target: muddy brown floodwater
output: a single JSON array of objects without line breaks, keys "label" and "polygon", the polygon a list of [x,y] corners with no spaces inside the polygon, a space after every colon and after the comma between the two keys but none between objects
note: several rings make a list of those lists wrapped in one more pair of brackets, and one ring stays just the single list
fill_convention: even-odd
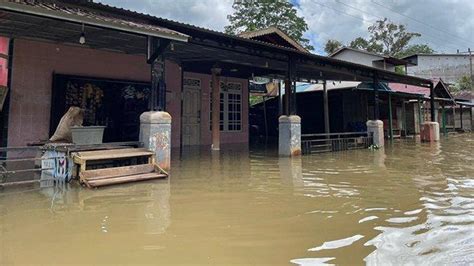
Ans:
[{"label": "muddy brown floodwater", "polygon": [[233,148],[225,149],[217,156],[205,151],[187,150],[181,158],[175,155],[169,180],[122,185],[94,190],[84,189],[74,185],[39,188],[8,189],[0,192],[0,264],[115,264],[193,265],[298,265],[341,264],[397,265],[448,264],[472,265],[474,261],[474,135],[465,134],[448,137],[437,144],[422,144],[412,141],[397,142],[381,151],[362,150],[305,156],[298,159],[278,158],[274,151],[250,151]]}]

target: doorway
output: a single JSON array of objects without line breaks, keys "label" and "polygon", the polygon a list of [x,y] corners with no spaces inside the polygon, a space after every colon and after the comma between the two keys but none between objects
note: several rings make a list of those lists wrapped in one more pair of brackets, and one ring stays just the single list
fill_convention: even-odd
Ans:
[{"label": "doorway", "polygon": [[185,78],[183,80],[183,106],[182,123],[183,127],[182,130],[183,146],[200,145],[200,132],[201,110],[201,79]]}]

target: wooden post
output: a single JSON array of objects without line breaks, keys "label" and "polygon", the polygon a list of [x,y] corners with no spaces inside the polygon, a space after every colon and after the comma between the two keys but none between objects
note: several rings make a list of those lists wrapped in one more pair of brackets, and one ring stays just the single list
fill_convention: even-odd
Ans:
[{"label": "wooden post", "polygon": [[163,53],[166,50],[170,43],[169,41],[162,40],[152,37],[148,37],[147,42],[147,63],[149,63],[151,67],[151,89],[149,105],[149,110],[154,111],[166,111],[166,98],[165,71],[165,61]]},{"label": "wooden post", "polygon": [[435,115],[435,111],[438,111],[436,110],[435,109],[434,89],[434,86],[432,82],[430,84],[430,102],[431,122],[437,122],[436,119]]},{"label": "wooden post", "polygon": [[418,101],[418,117],[420,129],[421,132],[421,126],[423,122],[422,112],[421,107],[421,101],[418,97],[417,103]]},{"label": "wooden post", "polygon": [[278,106],[279,104],[278,115],[280,116],[284,113],[283,104],[283,98],[281,85],[281,81],[279,81],[278,84]]},{"label": "wooden post", "polygon": [[284,101],[283,106],[284,104],[284,109],[283,114],[286,115],[290,115],[290,111],[291,87],[291,81],[290,79],[286,79],[285,82],[285,94],[283,100]]},{"label": "wooden post", "polygon": [[390,91],[388,94],[389,116],[389,122],[388,120],[389,126],[388,124],[389,135],[390,141],[393,141],[393,123],[392,106],[392,99]]},{"label": "wooden post", "polygon": [[221,69],[216,67],[211,69],[212,77],[212,143],[211,150],[220,150],[220,79]]},{"label": "wooden post", "polygon": [[374,120],[379,120],[379,104],[378,85],[378,81],[376,77],[374,76],[373,80],[374,94]]},{"label": "wooden post", "polygon": [[328,134],[330,133],[329,107],[328,104],[328,97],[327,84],[325,79],[323,82],[323,98],[324,104],[323,102],[324,108],[324,117],[325,133]]},{"label": "wooden post", "polygon": [[402,112],[403,114],[402,125],[405,138],[407,135],[407,131],[406,114],[406,106],[405,99],[402,99]]},{"label": "wooden post", "polygon": [[453,104],[452,108],[453,118],[453,131],[457,130],[456,129],[455,118],[456,113],[455,112],[455,106],[457,105]]},{"label": "wooden post", "polygon": [[474,130],[473,123],[473,107],[471,106],[469,106],[470,114],[470,129],[473,130]]},{"label": "wooden post", "polygon": [[460,122],[461,132],[463,129],[463,106],[464,105],[460,104]]},{"label": "wooden post", "polygon": [[442,124],[443,134],[445,135],[447,134],[446,123],[446,116],[444,102],[442,105]]}]

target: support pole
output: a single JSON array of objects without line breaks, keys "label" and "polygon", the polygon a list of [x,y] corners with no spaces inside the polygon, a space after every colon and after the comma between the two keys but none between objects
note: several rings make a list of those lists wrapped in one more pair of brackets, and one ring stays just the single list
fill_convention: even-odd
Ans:
[{"label": "support pole", "polygon": [[474,130],[473,121],[473,107],[471,106],[469,107],[470,111],[470,129],[471,131]]},{"label": "support pole", "polygon": [[417,103],[418,101],[418,117],[420,129],[421,131],[421,126],[423,122],[422,109],[421,105],[421,101],[418,97]]},{"label": "support pole", "polygon": [[291,87],[291,80],[289,79],[285,79],[285,93],[283,99],[283,115],[290,115],[290,111]]},{"label": "support pole", "polygon": [[464,105],[460,104],[460,122],[461,132],[463,129],[463,106]]},{"label": "support pole", "polygon": [[216,67],[211,69],[212,77],[212,116],[212,143],[211,150],[220,150],[220,79],[221,69]]},{"label": "support pole", "polygon": [[163,53],[167,48],[170,42],[166,41],[162,41],[156,38],[148,37],[147,50],[148,48],[147,57],[147,61],[150,65],[151,73],[151,88],[149,106],[149,111],[166,111],[166,96],[165,73],[165,61]]},{"label": "support pole", "polygon": [[391,143],[393,140],[393,123],[392,106],[392,99],[390,91],[388,94],[389,116],[389,119],[388,124],[389,122],[388,128],[389,132],[389,136]]},{"label": "support pole", "polygon": [[283,104],[283,100],[281,81],[279,81],[278,84],[278,107],[279,107],[278,111],[278,115],[280,116],[284,113],[283,109],[284,111]]},{"label": "support pole", "polygon": [[375,75],[373,80],[374,92],[374,120],[379,120],[379,105],[378,84],[378,80],[376,76]]},{"label": "support pole", "polygon": [[454,102],[452,107],[453,119],[453,131],[457,130],[456,129],[455,117],[456,115],[455,108],[455,104]]},{"label": "support pole", "polygon": [[436,119],[435,115],[435,111],[438,111],[436,110],[435,109],[434,89],[434,86],[432,82],[430,84],[430,106],[431,118],[431,122],[437,122]]},{"label": "support pole", "polygon": [[279,156],[297,156],[301,155],[301,118],[296,115],[296,98],[294,78],[294,71],[295,69],[292,62],[293,62],[291,58],[289,58],[288,66],[288,70],[287,77],[285,81],[285,113],[279,117]]},{"label": "support pole", "polygon": [[446,121],[446,115],[444,103],[442,105],[442,124],[443,134],[445,135],[447,134]]},{"label": "support pole", "polygon": [[[330,125],[329,114],[328,97],[327,84],[325,79],[323,82],[323,89],[324,113],[324,117],[325,133],[328,134],[330,133]],[[327,137],[329,137],[328,135]]]},{"label": "support pole", "polygon": [[405,138],[407,135],[407,130],[406,113],[406,106],[405,99],[402,99],[402,114],[403,112],[402,126]]}]

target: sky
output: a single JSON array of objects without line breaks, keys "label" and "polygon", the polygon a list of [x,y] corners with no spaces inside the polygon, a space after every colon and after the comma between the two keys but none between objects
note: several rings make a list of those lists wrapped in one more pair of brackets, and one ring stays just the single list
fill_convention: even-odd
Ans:
[{"label": "sky", "polygon": [[[386,17],[394,23],[406,25],[408,31],[421,33],[422,36],[413,41],[412,44],[418,43],[427,44],[440,53],[455,53],[458,49],[464,53],[469,46],[474,51],[474,0],[319,0],[291,0],[297,9],[300,16],[304,17],[310,29],[305,34],[315,48],[315,53],[324,55],[323,46],[328,39],[335,39],[347,44],[358,36],[368,37],[367,28],[377,20]],[[94,0],[107,4],[195,25],[215,30],[222,31],[228,23],[227,16],[233,12],[232,6],[233,0]]]}]

